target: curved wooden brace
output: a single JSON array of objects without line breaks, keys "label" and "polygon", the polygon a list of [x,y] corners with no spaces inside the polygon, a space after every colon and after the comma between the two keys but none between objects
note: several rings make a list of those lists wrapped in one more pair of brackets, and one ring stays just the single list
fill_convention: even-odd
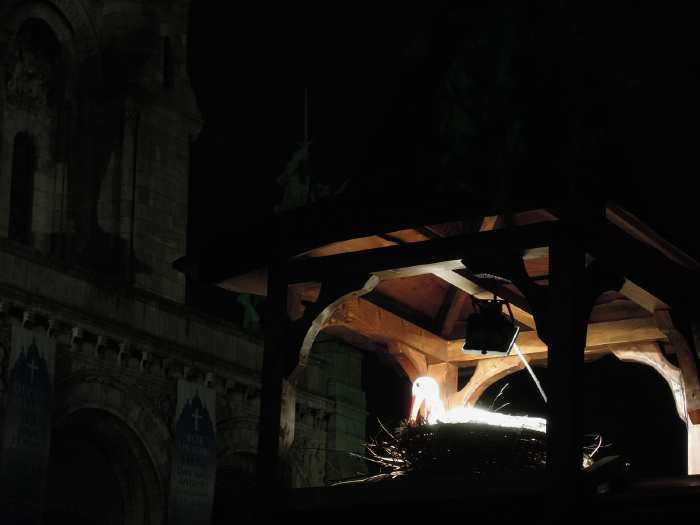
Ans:
[{"label": "curved wooden brace", "polygon": [[425,355],[400,342],[392,342],[388,344],[388,351],[397,361],[411,381],[414,382],[418,377],[428,375],[428,367]]},{"label": "curved wooden brace", "polygon": [[520,370],[524,369],[524,364],[518,356],[509,356],[507,357],[486,359],[479,361],[473,374],[466,386],[454,394],[453,402],[453,406],[474,406],[486,389],[500,379]]},{"label": "curved wooden brace", "polygon": [[373,290],[378,285],[380,278],[374,275],[363,275],[348,279],[346,276],[342,283],[333,281],[322,283],[320,293],[317,301],[307,306],[303,316],[299,319],[291,323],[289,338],[287,374],[288,380],[291,384],[295,384],[301,372],[307,365],[312,345],[320,332],[325,326],[339,306],[349,298],[362,296]]},{"label": "curved wooden brace", "polygon": [[676,354],[678,360],[685,397],[687,415],[692,424],[700,424],[700,380],[696,363],[696,359],[690,346],[683,335],[675,327],[669,310],[656,310],[654,315],[660,329],[667,335],[670,349]]},{"label": "curved wooden brace", "polygon": [[686,402],[681,371],[666,360],[657,343],[639,343],[641,344],[626,345],[622,347],[611,346],[612,353],[619,359],[624,362],[637,362],[654,368],[666,381],[670,388],[675,401],[676,409],[680,418],[686,423],[688,423]]}]

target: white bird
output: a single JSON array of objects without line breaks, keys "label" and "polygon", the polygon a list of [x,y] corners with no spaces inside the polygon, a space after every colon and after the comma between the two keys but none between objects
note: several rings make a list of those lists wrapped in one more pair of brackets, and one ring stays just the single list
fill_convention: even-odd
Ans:
[{"label": "white bird", "polygon": [[524,416],[517,416],[493,412],[481,409],[466,407],[457,407],[446,411],[440,396],[440,389],[436,380],[427,376],[417,377],[413,384],[412,391],[413,397],[409,420],[415,422],[422,404],[425,403],[426,420],[428,424],[445,423],[465,423],[472,422],[512,428],[526,428],[540,432],[546,432],[546,419]]}]

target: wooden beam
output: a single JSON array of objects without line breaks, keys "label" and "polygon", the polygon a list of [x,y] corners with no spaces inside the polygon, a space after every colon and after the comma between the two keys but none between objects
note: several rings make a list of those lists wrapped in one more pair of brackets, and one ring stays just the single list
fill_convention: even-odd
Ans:
[{"label": "wooden beam", "polygon": [[390,269],[376,272],[372,272],[382,280],[386,280],[406,277],[410,277],[427,274],[434,274],[440,271],[450,271],[456,269],[463,269],[464,267],[463,263],[458,259],[454,260],[450,260],[437,263],[417,265],[408,267]]},{"label": "wooden beam", "polygon": [[687,268],[695,270],[700,270],[700,263],[677,247],[667,241],[646,224],[629,212],[616,204],[609,204],[606,210],[606,218],[612,223],[619,228],[635,238],[651,246],[660,252],[669,259]]},{"label": "wooden beam", "polygon": [[393,246],[325,257],[294,260],[289,263],[289,283],[324,280],[328,276],[334,276],[344,273],[376,273],[389,270],[438,263],[460,259],[471,251],[498,253],[505,249],[512,250],[522,250],[547,245],[552,231],[551,223],[539,223],[520,227],[504,229]]},{"label": "wooden beam", "polygon": [[[586,353],[595,353],[597,348],[602,348],[605,352],[608,346],[618,344],[632,344],[667,340],[666,334],[657,327],[655,320],[651,317],[596,323],[588,325],[586,337]],[[536,354],[540,357],[547,354],[547,346],[540,340],[535,331],[520,332],[516,342],[523,354]],[[464,363],[486,359],[498,359],[493,357],[466,355],[461,352],[463,340],[448,341],[447,352],[449,361],[455,363]]]},{"label": "wooden beam", "polygon": [[[331,327],[344,327],[378,343],[387,344],[398,342],[425,356],[429,364],[447,362],[460,366],[476,366],[479,361],[498,359],[493,357],[466,355],[461,352],[463,340],[453,340],[449,341],[399,317],[362,298],[353,297],[337,307],[324,326],[324,329]],[[639,318],[589,324],[586,340],[586,354],[588,358],[609,352],[609,345],[630,344],[667,340],[666,334],[657,327],[655,320],[651,317]],[[540,360],[547,358],[547,346],[540,340],[535,331],[528,331],[519,333],[517,343],[521,351],[531,359]]]},{"label": "wooden beam", "polygon": [[467,294],[475,296],[485,291],[482,287],[452,270],[445,270],[440,269],[433,271],[433,274],[457,288],[467,293]]},{"label": "wooden beam", "polygon": [[497,214],[493,216],[488,216],[483,218],[479,231],[490,231],[495,229],[497,225],[499,217]]},{"label": "wooden beam", "polygon": [[394,341],[387,345],[389,353],[395,358],[411,381],[414,382],[418,377],[428,375],[428,365],[425,355],[406,345],[400,342]]},{"label": "wooden beam", "polygon": [[349,253],[371,249],[385,247],[396,244],[390,240],[386,239],[379,235],[362,237],[335,242],[318,247],[303,253],[294,258],[301,259],[312,257],[324,257],[344,253]]},{"label": "wooden beam", "polygon": [[[454,271],[439,271],[434,274],[457,288],[479,299],[489,299],[493,297],[493,293],[483,288],[470,279]],[[520,306],[514,304],[510,304],[515,319],[530,328],[535,329],[536,327],[534,319],[531,313]],[[502,289],[496,291],[496,296],[505,300],[504,294]]]},{"label": "wooden beam", "polygon": [[[464,269],[464,265],[449,269],[443,268],[433,273],[466,294],[474,296],[478,298],[484,298],[484,295],[489,293],[480,286],[462,275],[454,271],[456,269]],[[535,324],[534,319],[529,312],[512,304],[513,316],[520,322],[526,326],[535,329]],[[493,216],[488,216],[483,219],[479,229],[480,232],[490,231],[495,230],[499,222],[500,216],[495,215]],[[451,334],[456,316],[453,322],[450,318],[452,324],[442,328],[441,335],[445,337]],[[466,296],[460,293],[460,305],[462,305]],[[548,250],[548,247],[531,249],[530,252],[543,249]]]},{"label": "wooden beam", "polygon": [[435,333],[435,319],[427,314],[416,310],[410,306],[392,297],[386,295],[378,291],[374,291],[364,296],[364,299],[381,308],[396,315],[401,318],[424,329]]},{"label": "wooden beam", "polygon": [[475,297],[482,299],[491,298],[494,294],[501,299],[508,301],[512,307],[515,306],[527,314],[531,314],[530,306],[524,296],[500,284],[496,283],[492,280],[482,278],[470,273],[465,270],[458,273],[464,278],[481,287],[481,291],[476,293]]},{"label": "wooden beam", "polygon": [[586,338],[586,346],[591,347],[618,344],[625,344],[658,341],[666,341],[667,337],[656,325],[655,320],[651,317],[632,319],[589,324]]},{"label": "wooden beam", "polygon": [[449,303],[444,316],[441,321],[440,334],[443,338],[449,337],[452,333],[467,300],[468,294],[458,289],[452,288],[453,291],[448,299]]},{"label": "wooden beam", "polygon": [[523,259],[527,261],[539,259],[548,258],[549,254],[549,246],[542,246],[540,247],[532,248],[528,249],[523,252]]},{"label": "wooden beam", "polygon": [[345,326],[375,341],[387,344],[393,342],[399,342],[425,355],[429,363],[442,362],[447,362],[447,343],[444,339],[401,318],[394,314],[383,309],[360,297],[353,297],[341,304],[328,320],[325,326]]},{"label": "wooden beam", "polygon": [[653,313],[658,310],[666,310],[670,307],[661,300],[628,279],[625,279],[623,286],[620,290],[621,293],[649,312]]},{"label": "wooden beam", "polygon": [[216,285],[226,290],[241,293],[248,293],[253,295],[266,296],[267,292],[268,271],[267,268],[259,268],[243,274],[232,276],[220,282],[216,283]]},{"label": "wooden beam", "polygon": [[[382,202],[382,205],[365,207],[362,213],[357,213],[357,202],[340,202],[336,199],[318,202],[306,207],[283,214],[278,219],[288,225],[290,237],[299,243],[320,240],[317,244],[325,244],[347,238],[373,235],[379,232],[389,232],[415,228],[420,229],[425,225],[434,225],[454,221],[457,214],[463,220],[483,217],[502,211],[479,202],[470,202],[468,197],[454,192],[436,198],[422,199],[420,206],[407,205],[404,200],[397,204]],[[521,212],[542,208],[542,202],[519,199],[517,203],[509,203],[510,211]],[[455,214],[455,209],[460,209],[459,213]],[[240,234],[233,237],[239,239]],[[308,232],[314,232],[313,237]],[[302,241],[294,238],[299,237]]]},{"label": "wooden beam", "polygon": [[586,250],[612,271],[624,276],[639,287],[671,307],[687,304],[688,297],[700,295],[700,281],[697,270],[690,269],[670,259],[653,247],[629,235],[613,224],[608,223],[587,230],[585,240]]},{"label": "wooden beam", "polygon": [[615,321],[629,319],[648,317],[649,312],[632,300],[624,299],[618,299],[605,303],[594,305],[591,315],[589,319],[589,324],[593,324],[601,322]]}]

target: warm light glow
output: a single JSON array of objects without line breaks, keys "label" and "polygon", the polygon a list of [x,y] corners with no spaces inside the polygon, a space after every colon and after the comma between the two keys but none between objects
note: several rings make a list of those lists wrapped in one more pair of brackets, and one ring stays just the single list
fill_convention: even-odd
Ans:
[{"label": "warm light glow", "polygon": [[457,407],[446,411],[440,396],[440,389],[436,380],[427,376],[421,376],[414,381],[412,389],[413,400],[409,417],[409,421],[415,422],[417,418],[421,405],[425,404],[425,417],[428,423],[432,425],[438,423],[465,423],[472,422],[510,428],[527,428],[535,431],[546,432],[546,420],[542,418],[510,415],[476,408],[464,407]]}]

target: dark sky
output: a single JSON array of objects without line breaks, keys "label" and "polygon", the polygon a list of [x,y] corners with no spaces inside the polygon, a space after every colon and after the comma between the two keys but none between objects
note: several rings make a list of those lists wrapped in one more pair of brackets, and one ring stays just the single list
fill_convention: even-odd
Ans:
[{"label": "dark sky", "polygon": [[[357,158],[364,158],[372,141],[385,141],[389,136],[380,134],[411,72],[405,59],[420,41],[437,36],[429,32],[448,2],[431,2],[429,7],[346,3],[325,7],[260,3],[221,10],[202,2],[192,2],[190,38],[190,68],[192,80],[206,124],[194,148],[192,191],[191,240],[203,239],[221,224],[250,222],[250,217],[270,210],[281,194],[275,181],[303,137],[303,88],[310,88],[311,130],[315,153],[324,169],[314,171],[314,178],[331,181]],[[549,31],[531,65],[543,60],[542,53],[572,72],[554,95],[584,102],[591,112],[604,111],[608,142],[602,153],[610,159],[596,168],[615,197],[654,225],[664,235],[698,254],[692,221],[685,210],[694,206],[695,194],[689,191],[699,167],[695,151],[700,105],[700,38],[693,24],[694,11],[653,6],[610,6],[604,9],[587,5],[559,10],[543,9],[518,15],[523,32]],[[571,39],[564,52],[557,31]]]},{"label": "dark sky", "polygon": [[[392,88],[397,80],[401,54],[418,27],[425,24],[433,12],[404,5],[399,9],[383,4],[363,8],[355,4],[314,7],[281,6],[276,3],[254,3],[225,12],[213,10],[205,2],[194,2],[192,6],[190,38],[190,72],[206,125],[194,147],[192,195],[191,221],[197,236],[206,235],[212,225],[221,218],[219,203],[225,203],[227,220],[245,220],[253,214],[269,212],[282,193],[275,181],[303,139],[304,121],[304,89],[309,87],[310,109],[310,129],[315,150],[323,151],[327,157],[345,158],[362,153],[366,136],[371,136],[391,102]],[[318,178],[333,181],[333,170],[325,170]]]}]

